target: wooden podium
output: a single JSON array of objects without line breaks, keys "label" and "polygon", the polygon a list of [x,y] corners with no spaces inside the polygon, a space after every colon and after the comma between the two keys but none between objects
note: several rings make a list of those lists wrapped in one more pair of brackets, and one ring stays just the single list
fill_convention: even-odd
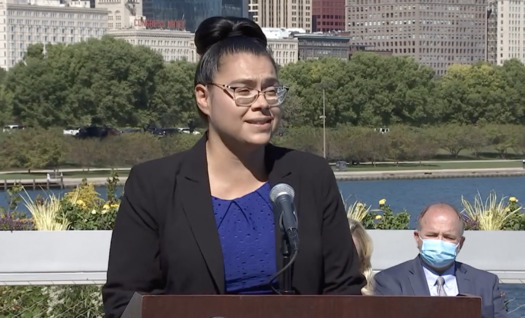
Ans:
[{"label": "wooden podium", "polygon": [[297,295],[289,296],[267,295],[242,296],[236,295],[143,295],[135,293],[121,318],[290,318],[336,318],[340,317],[357,318],[404,318],[408,317],[423,318],[481,318],[481,297],[430,297],[408,296],[315,296]]}]

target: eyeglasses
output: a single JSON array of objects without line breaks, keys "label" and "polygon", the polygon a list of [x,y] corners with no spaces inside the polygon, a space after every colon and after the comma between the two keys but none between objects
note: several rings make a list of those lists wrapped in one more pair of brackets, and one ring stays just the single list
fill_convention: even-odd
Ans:
[{"label": "eyeglasses", "polygon": [[214,82],[207,84],[216,86],[220,88],[232,98],[235,102],[237,106],[244,107],[250,107],[258,98],[262,94],[263,94],[269,106],[279,106],[284,102],[287,92],[290,89],[287,87],[278,85],[270,87],[262,91],[257,89],[244,87],[233,87],[228,85],[213,83]]}]

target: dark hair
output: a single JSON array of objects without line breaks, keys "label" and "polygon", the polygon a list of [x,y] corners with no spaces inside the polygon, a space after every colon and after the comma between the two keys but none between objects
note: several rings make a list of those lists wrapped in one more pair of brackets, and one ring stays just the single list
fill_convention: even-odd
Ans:
[{"label": "dark hair", "polygon": [[458,217],[460,224],[460,235],[463,235],[465,227],[464,221],[462,217],[460,212],[456,209],[456,207],[448,203],[444,202],[439,202],[441,203],[437,203],[431,204],[425,207],[422,211],[418,217],[417,221],[418,223],[417,230],[421,232],[422,224],[422,220],[425,215],[431,207],[442,206],[444,206],[449,208],[455,212]]},{"label": "dark hair", "polygon": [[253,21],[245,18],[235,17],[210,17],[202,22],[196,30],[194,40],[197,52],[201,57],[195,74],[194,85],[201,84],[207,84],[213,81],[213,78],[219,67],[221,59],[224,55],[244,52],[256,55],[261,55],[268,56],[275,68],[275,63],[270,53],[267,48],[267,40],[261,28]]}]

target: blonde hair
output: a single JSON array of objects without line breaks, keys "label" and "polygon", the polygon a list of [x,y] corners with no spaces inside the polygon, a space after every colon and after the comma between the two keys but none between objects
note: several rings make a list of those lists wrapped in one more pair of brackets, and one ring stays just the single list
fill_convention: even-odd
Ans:
[{"label": "blonde hair", "polygon": [[353,219],[348,219],[350,229],[351,233],[356,249],[359,259],[359,269],[361,273],[365,276],[367,283],[362,289],[361,291],[363,295],[373,295],[373,272],[371,264],[371,258],[373,250],[373,243],[371,238],[364,228],[361,223]]}]

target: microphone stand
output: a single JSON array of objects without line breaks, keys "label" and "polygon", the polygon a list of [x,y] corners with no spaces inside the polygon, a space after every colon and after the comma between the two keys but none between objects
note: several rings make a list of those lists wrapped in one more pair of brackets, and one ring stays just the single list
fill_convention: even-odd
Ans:
[{"label": "microphone stand", "polygon": [[281,290],[281,295],[290,295],[295,294],[292,285],[292,268],[291,263],[289,267],[285,267],[289,264],[291,258],[290,251],[290,243],[286,234],[282,235],[282,241],[281,250],[283,258],[283,268],[285,268],[282,278],[283,280],[283,287]]}]

